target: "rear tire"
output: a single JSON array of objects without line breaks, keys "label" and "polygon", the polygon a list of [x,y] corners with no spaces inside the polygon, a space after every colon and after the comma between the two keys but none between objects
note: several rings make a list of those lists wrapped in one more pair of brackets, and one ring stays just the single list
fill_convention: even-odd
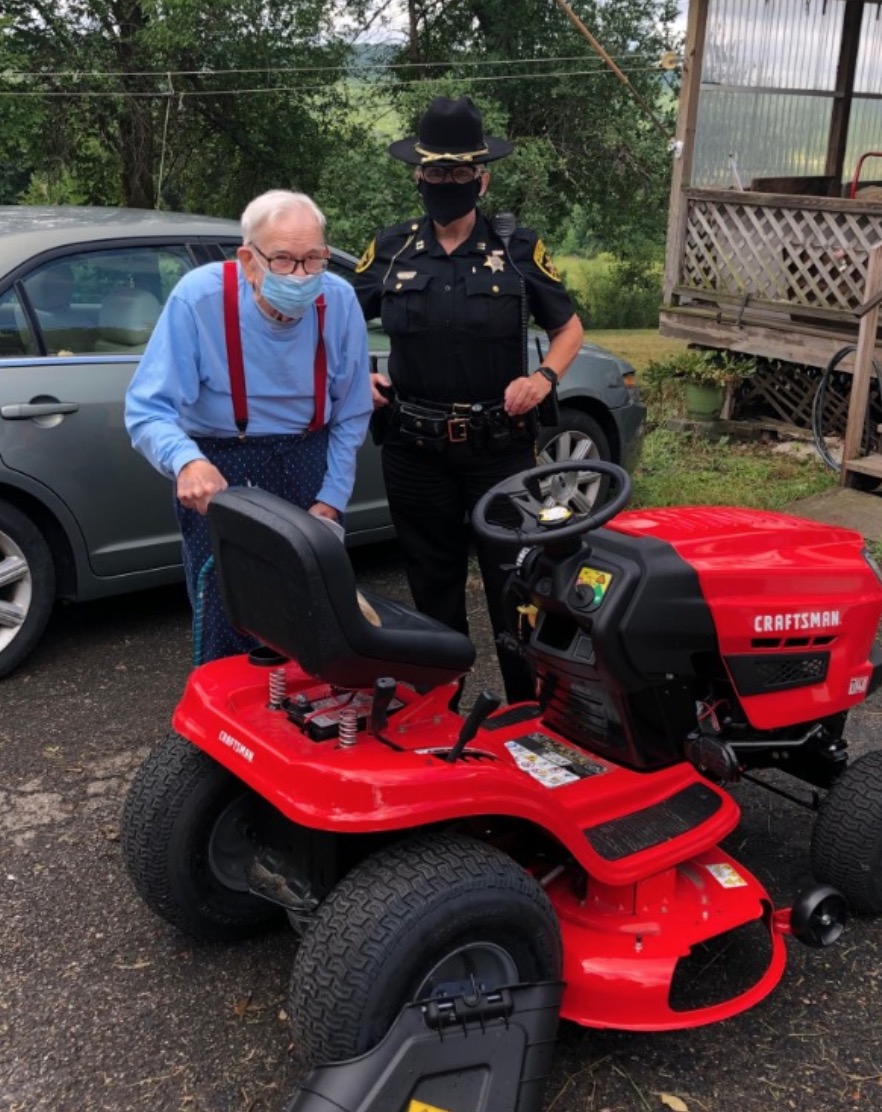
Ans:
[{"label": "rear tire", "polygon": [[137,890],[150,909],[183,932],[202,942],[233,941],[254,935],[285,918],[281,910],[249,892],[244,870],[257,849],[255,835],[269,816],[270,806],[217,762],[178,735],[171,734],[148,757],[135,776],[126,800],[122,821],[122,847],[126,865]]},{"label": "rear tire", "polygon": [[380,1041],[405,1005],[415,999],[472,991],[472,979],[486,990],[514,983],[559,979],[561,968],[561,945],[556,915],[541,886],[504,852],[471,838],[452,834],[422,835],[372,855],[347,874],[322,904],[296,955],[289,1000],[296,1051],[308,1065],[344,1059],[363,1053]]},{"label": "rear tire", "polygon": [[50,550],[43,535],[30,519],[16,507],[5,501],[0,501],[0,677],[5,676],[20,664],[38,643],[50,618],[55,597],[55,569]]},{"label": "rear tire", "polygon": [[852,911],[872,915],[882,913],[882,751],[873,751],[855,760],[836,781],[826,796],[814,825],[810,849],[811,866],[816,879],[837,889],[844,895]]}]

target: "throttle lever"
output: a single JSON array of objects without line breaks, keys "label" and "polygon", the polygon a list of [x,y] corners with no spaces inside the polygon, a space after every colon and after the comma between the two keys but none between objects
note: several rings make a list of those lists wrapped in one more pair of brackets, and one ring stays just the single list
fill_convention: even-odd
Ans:
[{"label": "throttle lever", "polygon": [[500,706],[502,699],[492,692],[484,690],[480,693],[462,727],[456,742],[447,755],[445,759],[448,763],[453,763],[459,758],[468,742],[473,739],[481,725],[488,716]]}]

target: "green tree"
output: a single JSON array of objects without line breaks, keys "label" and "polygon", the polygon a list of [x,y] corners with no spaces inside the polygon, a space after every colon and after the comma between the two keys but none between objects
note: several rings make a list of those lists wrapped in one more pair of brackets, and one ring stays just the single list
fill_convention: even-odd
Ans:
[{"label": "green tree", "polygon": [[119,0],[73,0],[54,6],[45,0],[7,0],[6,55],[22,60],[19,68],[5,70],[0,85],[6,103],[22,103],[28,94],[33,113],[43,112],[49,127],[28,138],[25,162],[36,176],[34,189],[54,199],[74,195],[91,203],[121,203],[145,207],[181,207],[235,215],[254,193],[276,185],[313,190],[319,179],[326,135],[347,115],[346,84],[338,79],[351,48],[332,33],[333,0]]},{"label": "green tree", "polygon": [[[442,85],[449,96],[468,92],[484,110],[487,126],[527,147],[523,166],[509,159],[499,177],[512,175],[517,182],[511,193],[520,216],[529,223],[537,210],[545,216],[542,225],[559,239],[574,232],[568,214],[579,205],[586,247],[597,243],[626,257],[646,255],[649,244],[657,254],[663,244],[671,166],[665,136],[552,0],[408,0],[408,38],[396,59],[404,65],[389,78],[403,117],[413,126],[430,93]],[[675,102],[657,64],[663,53],[676,44],[673,23],[678,10],[674,0],[587,0],[573,6],[582,21],[628,77],[632,86],[673,131]]]}]

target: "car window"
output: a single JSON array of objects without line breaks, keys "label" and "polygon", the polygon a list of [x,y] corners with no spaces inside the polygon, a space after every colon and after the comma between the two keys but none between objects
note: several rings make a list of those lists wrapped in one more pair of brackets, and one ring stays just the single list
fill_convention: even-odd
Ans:
[{"label": "car window", "polygon": [[47,354],[138,353],[143,351],[169,293],[182,275],[192,268],[193,262],[185,246],[159,246],[83,252],[47,263],[31,272],[22,282],[26,298],[38,325]]},{"label": "car window", "polygon": [[0,359],[32,355],[37,351],[37,343],[15,289],[10,289],[0,297]]}]

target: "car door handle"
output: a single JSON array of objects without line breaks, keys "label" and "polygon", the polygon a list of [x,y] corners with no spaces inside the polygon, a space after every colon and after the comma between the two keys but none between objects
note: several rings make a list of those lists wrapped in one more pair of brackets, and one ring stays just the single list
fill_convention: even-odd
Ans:
[{"label": "car door handle", "polygon": [[0,407],[0,418],[11,420],[22,420],[59,414],[67,414],[76,412],[80,408],[77,402],[56,402],[26,403],[11,404]]}]

